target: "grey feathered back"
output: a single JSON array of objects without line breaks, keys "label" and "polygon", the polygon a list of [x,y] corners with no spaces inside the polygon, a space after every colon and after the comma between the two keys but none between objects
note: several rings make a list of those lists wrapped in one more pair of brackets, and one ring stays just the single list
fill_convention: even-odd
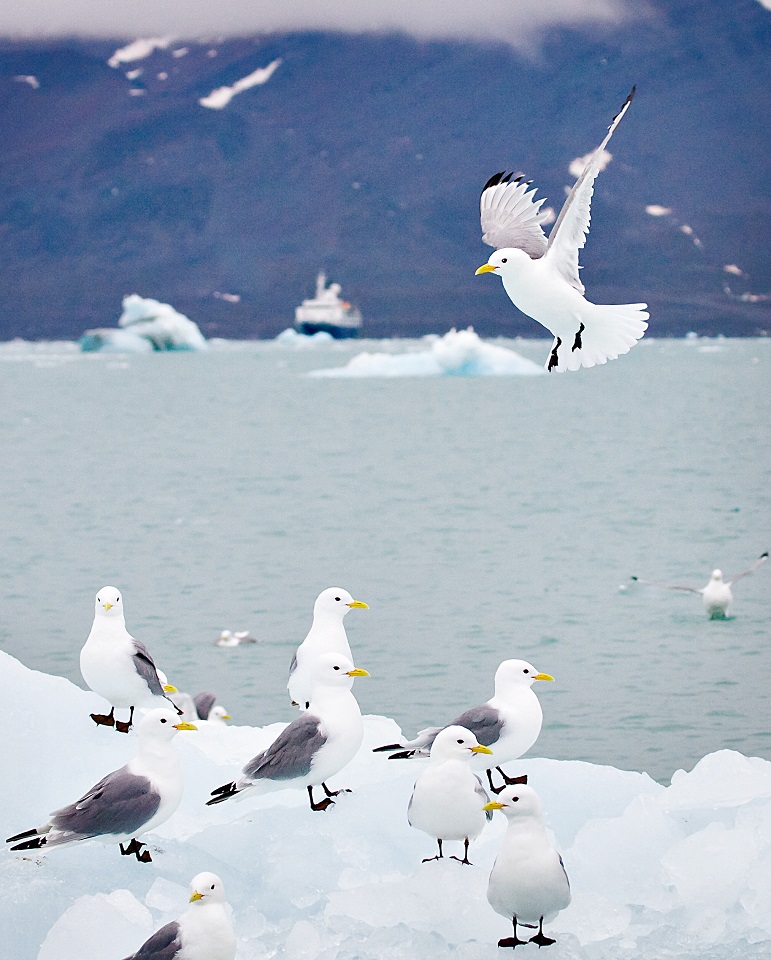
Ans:
[{"label": "grey feathered back", "polygon": [[[65,831],[70,835],[61,838],[62,842],[69,839],[81,839],[115,833],[132,835],[151,819],[160,805],[160,795],[153,791],[148,778],[131,774],[125,766],[106,776],[77,801],[56,811],[51,817],[50,824],[56,830]],[[56,839],[48,839],[48,844],[56,844]]]},{"label": "grey feathered back", "polygon": [[269,748],[250,761],[243,769],[245,776],[253,780],[265,778],[273,780],[287,780],[305,776],[310,772],[314,754],[325,744],[327,737],[322,733],[319,718],[307,712],[286,727]]},{"label": "grey feathered back", "polygon": [[172,960],[181,948],[181,943],[179,937],[179,925],[177,921],[172,921],[162,927],[143,944],[138,951],[124,960]]}]

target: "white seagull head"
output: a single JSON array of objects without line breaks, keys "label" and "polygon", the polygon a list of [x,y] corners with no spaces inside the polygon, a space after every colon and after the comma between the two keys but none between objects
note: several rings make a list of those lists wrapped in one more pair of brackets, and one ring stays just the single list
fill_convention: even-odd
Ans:
[{"label": "white seagull head", "polygon": [[716,569],[712,571],[711,578],[712,581],[721,582],[723,579],[723,575],[721,569]]},{"label": "white seagull head", "polygon": [[524,784],[514,784],[506,786],[498,795],[496,799],[484,805],[484,810],[501,810],[510,821],[518,818],[533,817],[541,820],[543,815],[540,799],[534,789]]},{"label": "white seagull head", "polygon": [[438,733],[430,750],[431,759],[441,761],[455,759],[470,760],[474,754],[493,754],[491,750],[486,746],[479,744],[477,739],[471,731],[461,725],[452,725],[445,728]]},{"label": "white seagull head", "polygon": [[516,248],[501,248],[493,253],[486,264],[482,265],[476,270],[475,275],[487,273],[494,273],[503,278],[507,276],[516,276],[520,271],[523,264],[531,262],[531,258],[524,250]]},{"label": "white seagull head", "polygon": [[355,600],[346,590],[336,587],[330,587],[323,591],[316,600],[314,606],[314,619],[337,619],[341,621],[351,609],[367,609],[368,605],[362,601]]},{"label": "white seagull head", "polygon": [[314,668],[314,686],[335,687],[351,687],[354,678],[371,676],[366,670],[355,668],[353,664],[348,658],[341,654],[333,652],[329,652],[320,656]]},{"label": "white seagull head", "polygon": [[140,740],[155,742],[169,741],[180,731],[193,731],[198,729],[194,724],[179,720],[178,716],[174,711],[164,708],[157,708],[147,712],[138,725],[138,733]]},{"label": "white seagull head", "polygon": [[555,680],[551,675],[539,672],[533,665],[526,661],[517,659],[502,661],[497,670],[495,676],[495,687],[496,695],[509,694],[519,689],[532,686],[533,682],[537,680],[551,681]]},{"label": "white seagull head", "polygon": [[195,903],[222,903],[225,901],[224,884],[220,877],[214,873],[205,871],[198,874],[193,878],[190,884],[191,894],[188,902]]},{"label": "white seagull head", "polygon": [[95,600],[95,614],[98,616],[104,616],[116,618],[124,617],[123,610],[122,592],[113,586],[104,586],[97,594]]}]

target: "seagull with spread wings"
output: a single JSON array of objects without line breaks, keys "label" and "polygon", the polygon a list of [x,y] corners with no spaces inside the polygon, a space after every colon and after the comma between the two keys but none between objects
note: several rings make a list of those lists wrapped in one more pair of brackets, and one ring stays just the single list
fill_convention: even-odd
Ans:
[{"label": "seagull with spread wings", "polygon": [[578,253],[585,244],[590,222],[590,208],[594,182],[602,166],[603,152],[613,133],[628,109],[635,92],[634,87],[596,150],[570,192],[547,240],[542,228],[548,214],[539,210],[545,200],[534,200],[536,189],[529,189],[531,182],[512,174],[498,173],[489,180],[482,191],[480,206],[483,241],[497,250],[475,273],[494,273],[500,276],[508,296],[521,311],[547,328],[555,337],[546,365],[548,371],[563,371],[595,366],[626,353],[643,336],[649,315],[645,303],[614,305],[594,304],[586,299],[579,275]]}]

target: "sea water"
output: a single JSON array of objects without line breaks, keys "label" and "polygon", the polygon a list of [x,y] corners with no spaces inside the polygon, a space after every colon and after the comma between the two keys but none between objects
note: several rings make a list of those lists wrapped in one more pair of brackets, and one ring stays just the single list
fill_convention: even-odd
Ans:
[{"label": "sea water", "polygon": [[[310,378],[308,372],[343,365],[362,349],[402,352],[424,349],[420,343],[332,344],[220,343],[205,354],[100,355],[79,353],[72,345],[7,344],[0,347],[0,525],[4,555],[0,578],[0,646],[29,666],[81,682],[77,657],[91,625],[95,591],[109,582],[124,591],[127,624],[179,690],[213,690],[237,723],[257,725],[292,719],[285,686],[289,659],[310,625],[313,600],[324,587],[339,585],[370,605],[345,619],[356,662],[373,676],[356,684],[363,713],[393,716],[408,735],[428,724],[445,722],[492,695],[493,674],[501,659],[522,656],[557,682],[535,684],[544,710],[544,729],[531,754],[645,771],[661,781],[720,747],[771,758],[771,657],[768,652],[771,563],[738,584],[729,620],[708,621],[698,596],[630,585],[630,575],[702,587],[715,566],[730,575],[744,569],[771,544],[771,490],[767,439],[771,399],[771,341],[645,339],[627,355],[601,368],[551,376]],[[212,644],[222,629],[248,629],[260,642],[230,650]],[[541,364],[549,344],[539,341],[505,344]]]}]

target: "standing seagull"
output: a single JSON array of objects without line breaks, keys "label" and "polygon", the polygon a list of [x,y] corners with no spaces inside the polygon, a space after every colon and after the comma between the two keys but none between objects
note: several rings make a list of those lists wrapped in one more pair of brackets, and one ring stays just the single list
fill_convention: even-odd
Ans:
[{"label": "standing seagull", "polygon": [[438,733],[431,748],[428,766],[416,781],[408,808],[408,822],[437,840],[439,853],[434,857],[424,858],[423,862],[443,858],[442,844],[446,840],[464,840],[464,857],[451,856],[463,864],[470,864],[468,857],[469,842],[480,834],[487,820],[492,819],[492,812],[484,810],[489,798],[479,778],[471,771],[469,762],[474,755],[493,753],[488,747],[479,744],[473,733],[461,726],[450,725]]},{"label": "standing seagull", "polygon": [[176,920],[164,925],[132,955],[124,960],[234,960],[236,949],[236,941],[229,913],[226,906],[223,882],[215,873],[203,872],[196,875],[191,882],[190,908]]},{"label": "standing seagull", "polygon": [[[514,923],[514,936],[499,940],[498,947],[513,947],[533,941],[540,947],[552,944],[556,941],[543,934],[543,923],[552,919],[571,902],[570,886],[561,856],[550,844],[544,825],[540,799],[534,790],[526,785],[508,785],[496,800],[485,805],[487,810],[502,810],[508,820],[508,827],[489,879],[487,898],[494,910]],[[517,937],[517,925],[528,927],[538,926],[538,932],[526,942]]]},{"label": "standing seagull", "polygon": [[179,730],[197,730],[193,724],[177,721],[176,713],[166,709],[154,709],[146,714],[138,724],[139,751],[126,765],[106,776],[75,802],[54,812],[46,825],[12,836],[5,842],[17,844],[11,850],[22,850],[58,846],[90,839],[98,839],[105,843],[119,843],[122,856],[134,854],[141,862],[151,862],[151,855],[135,837],[166,821],[175,811],[181,800],[183,789],[182,769],[170,742]]},{"label": "standing seagull", "polygon": [[[94,621],[88,638],[80,653],[80,665],[82,676],[89,687],[111,704],[110,714],[91,714],[91,718],[99,725],[113,726],[120,732],[127,733],[132,727],[135,707],[159,707],[163,699],[181,715],[182,711],[166,696],[166,692],[176,692],[176,688],[166,684],[160,676],[153,660],[144,644],[132,637],[126,629],[121,592],[115,587],[105,586],[96,595]],[[114,714],[115,707],[130,708],[129,721],[115,721]]]},{"label": "standing seagull", "polygon": [[[534,681],[554,681],[551,675],[539,672],[528,662],[516,659],[503,661],[496,671],[494,696],[482,705],[468,709],[451,723],[466,728],[474,734],[478,742],[491,748],[497,764],[496,768],[506,784],[520,782],[517,778],[509,778],[499,765],[519,758],[534,744],[540,733],[543,716],[539,700],[531,688]],[[427,756],[436,736],[443,727],[431,727],[423,730],[411,741],[375,747],[374,752],[395,751],[388,759],[407,759]],[[492,771],[488,766],[487,777],[491,791],[498,793],[502,789],[493,785]]]},{"label": "standing seagull", "polygon": [[725,580],[720,569],[713,570],[709,581],[703,588],[665,584],[634,577],[630,578],[635,582],[660,587],[666,589],[684,591],[700,594],[703,600],[704,606],[710,619],[726,619],[728,609],[733,600],[731,586],[740,579],[754,572],[767,561],[770,554],[766,551],[748,568],[742,572]]},{"label": "standing seagull", "polygon": [[316,663],[321,655],[330,652],[335,652],[353,660],[345,629],[343,623],[343,619],[351,609],[367,609],[368,605],[362,601],[356,600],[346,591],[336,587],[331,587],[323,591],[316,600],[314,605],[312,625],[302,644],[298,647],[290,666],[289,678],[287,686],[293,703],[307,709],[311,696],[311,691],[314,680]]},{"label": "standing seagull", "polygon": [[[316,681],[312,689],[312,697],[307,711],[288,725],[270,746],[247,763],[240,778],[215,789],[207,805],[217,804],[246,791],[253,791],[260,794],[278,789],[306,786],[309,795],[311,810],[323,811],[335,801],[331,799],[345,790],[330,791],[325,781],[343,769],[355,757],[363,738],[363,723],[358,704],[351,691],[354,677],[369,677],[367,671],[354,668],[350,660],[338,653],[326,653],[319,658],[316,667]],[[313,785],[323,787],[326,797],[317,803],[313,796]]]},{"label": "standing seagull", "polygon": [[602,141],[569,193],[547,241],[541,226],[548,214],[539,212],[544,200],[534,201],[535,189],[528,191],[531,182],[504,172],[494,175],[484,187],[480,202],[483,241],[497,249],[488,262],[477,270],[476,274],[493,272],[500,276],[508,296],[521,311],[547,328],[555,338],[546,366],[547,371],[565,371],[602,364],[627,352],[643,335],[647,327],[647,304],[597,305],[584,298],[584,285],[579,278],[578,252],[585,244],[590,222],[590,207],[594,182],[601,168],[604,149],[633,99],[634,87]]}]

